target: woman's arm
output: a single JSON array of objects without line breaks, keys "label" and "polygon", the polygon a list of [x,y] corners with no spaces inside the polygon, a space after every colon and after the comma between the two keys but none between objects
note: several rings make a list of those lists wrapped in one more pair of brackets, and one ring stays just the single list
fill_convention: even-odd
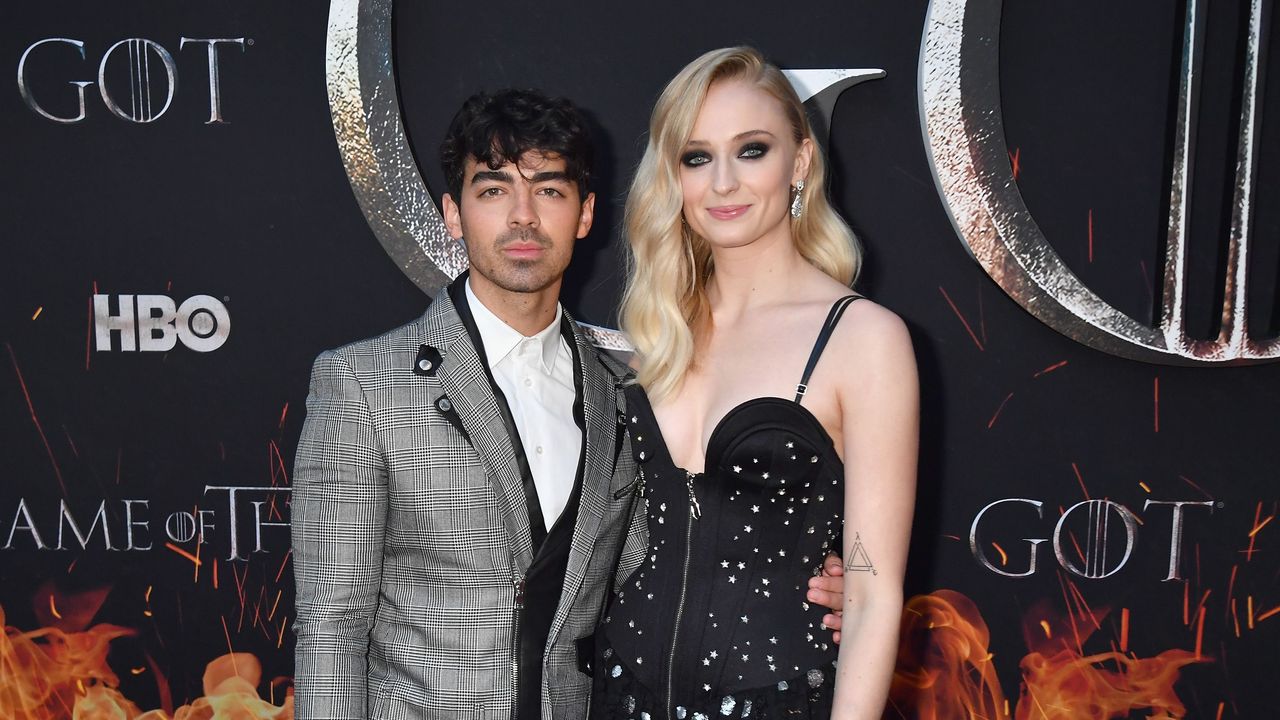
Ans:
[{"label": "woman's arm", "polygon": [[903,600],[903,584],[915,495],[919,423],[917,371],[909,335],[903,322],[889,311],[865,301],[856,303],[832,339],[838,357],[849,359],[836,383],[841,415],[845,473],[844,569],[845,605],[836,684],[834,718],[881,718],[895,665]]}]

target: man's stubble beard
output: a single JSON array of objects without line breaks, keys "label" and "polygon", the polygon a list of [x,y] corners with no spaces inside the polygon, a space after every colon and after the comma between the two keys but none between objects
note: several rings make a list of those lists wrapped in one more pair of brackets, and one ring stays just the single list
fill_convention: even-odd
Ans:
[{"label": "man's stubble beard", "polygon": [[[488,267],[475,266],[475,270],[494,285],[507,292],[524,293],[540,292],[564,277],[564,267],[557,271],[551,266],[554,259],[548,252],[554,244],[539,230],[517,229],[501,234],[492,245],[492,251],[487,257],[492,263],[484,262]],[[534,260],[510,259],[503,256],[502,249],[511,243],[531,241],[545,250],[543,256]]]}]

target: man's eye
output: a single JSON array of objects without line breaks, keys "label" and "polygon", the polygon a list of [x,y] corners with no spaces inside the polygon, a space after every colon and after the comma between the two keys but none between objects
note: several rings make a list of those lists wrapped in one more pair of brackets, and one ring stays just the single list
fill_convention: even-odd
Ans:
[{"label": "man's eye", "polygon": [[743,147],[739,154],[739,158],[750,159],[754,159],[762,157],[768,152],[769,147],[762,143],[750,143]]},{"label": "man's eye", "polygon": [[491,187],[485,189],[480,193],[480,197],[494,197],[502,194],[502,189],[497,187]]},{"label": "man's eye", "polygon": [[563,197],[564,195],[561,191],[556,188],[550,187],[545,187],[547,188],[542,188],[539,192],[545,196],[552,197]]},{"label": "man's eye", "polygon": [[709,154],[699,151],[686,153],[681,159],[681,163],[688,167],[698,167],[711,162],[711,158]]}]

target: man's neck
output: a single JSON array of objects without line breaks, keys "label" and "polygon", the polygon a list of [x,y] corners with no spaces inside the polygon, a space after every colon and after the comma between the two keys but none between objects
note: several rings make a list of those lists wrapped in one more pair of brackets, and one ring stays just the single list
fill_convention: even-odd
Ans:
[{"label": "man's neck", "polygon": [[477,299],[498,318],[524,336],[531,337],[544,329],[555,320],[559,301],[560,280],[539,291],[525,293],[506,290],[473,272],[468,279],[469,286]]}]

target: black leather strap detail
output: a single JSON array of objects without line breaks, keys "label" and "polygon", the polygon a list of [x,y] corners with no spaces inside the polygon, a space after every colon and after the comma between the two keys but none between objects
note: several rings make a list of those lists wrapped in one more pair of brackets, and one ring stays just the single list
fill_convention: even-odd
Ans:
[{"label": "black leather strap detail", "polygon": [[807,390],[809,380],[835,328],[847,307],[857,300],[862,299],[861,295],[850,295],[838,299],[832,306],[816,340],[800,381],[798,385],[794,402],[800,403]]}]

